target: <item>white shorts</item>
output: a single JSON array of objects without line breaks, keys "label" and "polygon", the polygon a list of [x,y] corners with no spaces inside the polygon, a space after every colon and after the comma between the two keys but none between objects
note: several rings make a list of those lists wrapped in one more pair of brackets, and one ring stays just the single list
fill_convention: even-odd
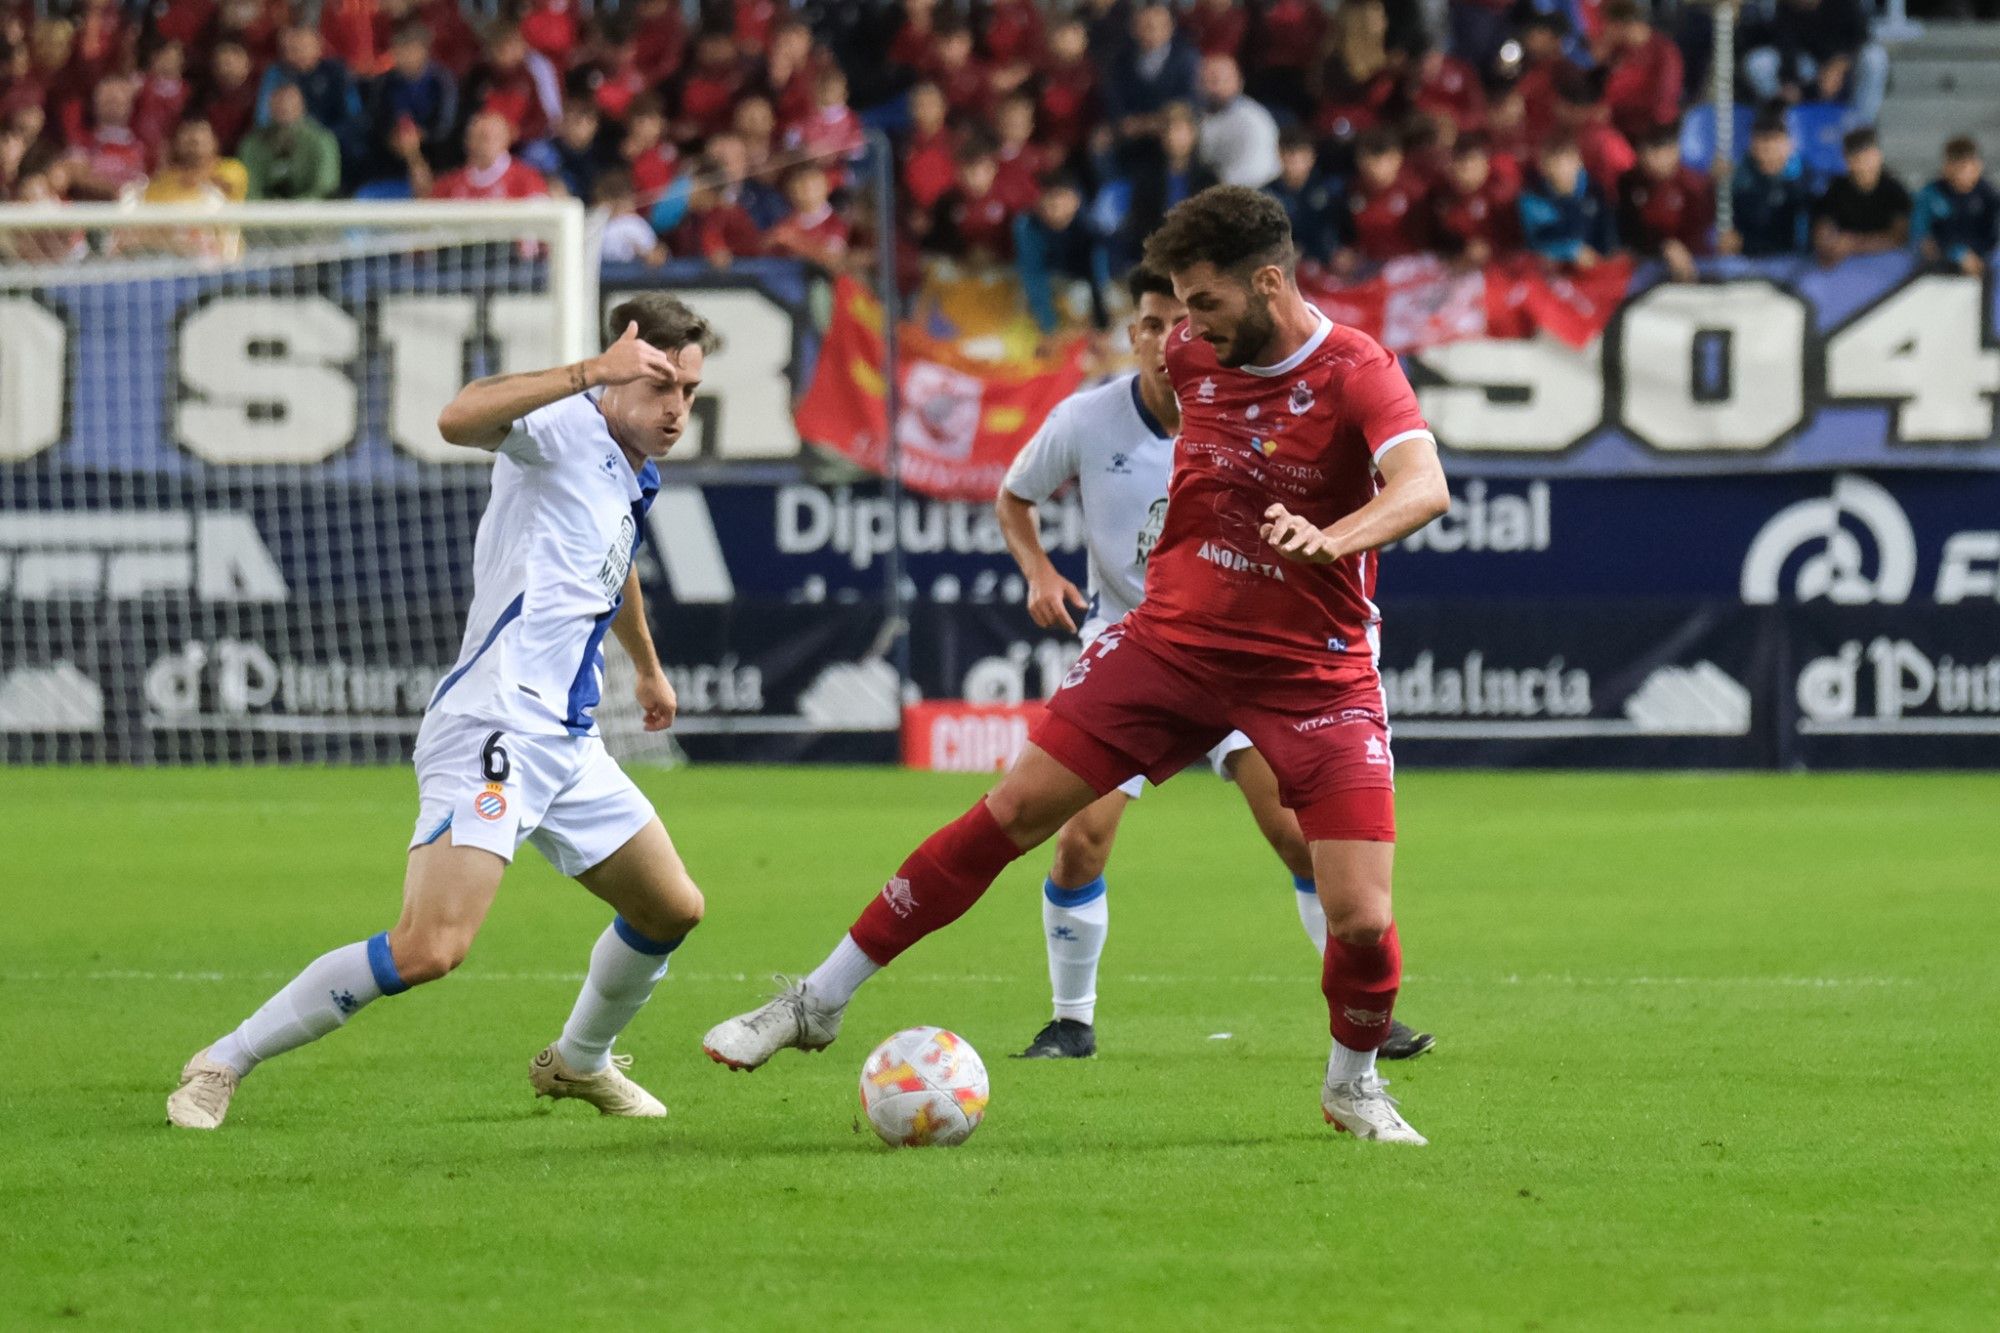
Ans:
[{"label": "white shorts", "polygon": [[561,874],[573,877],[602,862],[654,819],[654,808],[596,737],[509,734],[484,721],[466,716],[430,713],[421,724],[413,757],[421,804],[410,848],[434,843],[449,828],[454,845],[487,849],[510,863],[522,841],[531,841]]}]

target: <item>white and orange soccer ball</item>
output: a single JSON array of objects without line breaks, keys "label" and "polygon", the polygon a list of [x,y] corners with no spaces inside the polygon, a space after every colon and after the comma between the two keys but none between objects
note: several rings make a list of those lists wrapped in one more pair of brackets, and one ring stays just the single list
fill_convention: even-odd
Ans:
[{"label": "white and orange soccer ball", "polygon": [[885,1040],[868,1055],[859,1081],[862,1108],[876,1133],[891,1146],[954,1146],[965,1141],[982,1121],[990,1094],[988,1075],[980,1055],[962,1038],[948,1030],[927,1026],[902,1030]]}]

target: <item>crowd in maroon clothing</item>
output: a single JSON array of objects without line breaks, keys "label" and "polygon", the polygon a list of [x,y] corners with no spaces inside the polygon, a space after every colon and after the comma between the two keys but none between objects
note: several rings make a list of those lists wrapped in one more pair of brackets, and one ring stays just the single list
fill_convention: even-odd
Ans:
[{"label": "crowd in maroon clothing", "polygon": [[[179,124],[203,119],[226,157],[268,116],[271,89],[292,82],[340,148],[343,190],[488,199],[566,190],[645,223],[670,252],[723,262],[745,254],[796,255],[833,267],[855,262],[871,220],[862,183],[863,112],[895,134],[903,248],[973,261],[1011,261],[1024,224],[1043,228],[1047,243],[1131,260],[1139,224],[1232,166],[1203,157],[1205,61],[1232,61],[1248,94],[1285,132],[1267,186],[1285,198],[1309,259],[1350,270],[1425,249],[1481,259],[1522,245],[1515,194],[1540,179],[1542,148],[1573,145],[1591,184],[1617,209],[1630,247],[1648,253],[1704,250],[1714,199],[1706,181],[1665,152],[1683,99],[1680,50],[1628,0],[1578,0],[1579,32],[1562,19],[1532,18],[1501,63],[1476,65],[1448,52],[1447,34],[1426,32],[1417,0],[1188,0],[1171,8],[1113,0],[1054,7],[1029,0],[860,0],[795,7],[772,0],[641,0],[588,13],[574,0],[523,0],[506,20],[476,25],[452,0],[323,0],[308,36],[299,35],[305,0],[157,0],[138,14],[111,0],[77,0],[66,16],[42,18],[23,0],[0,11],[0,198],[112,198],[162,165]],[[1453,9],[1507,11],[1497,0],[1452,0]],[[107,81],[132,93],[99,97]]]}]

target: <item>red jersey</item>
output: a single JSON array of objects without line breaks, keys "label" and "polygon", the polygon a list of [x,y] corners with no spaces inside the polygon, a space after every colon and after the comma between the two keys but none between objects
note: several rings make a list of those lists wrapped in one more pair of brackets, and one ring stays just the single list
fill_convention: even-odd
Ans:
[{"label": "red jersey", "polygon": [[1376,463],[1391,447],[1429,433],[1411,387],[1394,357],[1370,336],[1323,318],[1318,333],[1282,364],[1226,369],[1183,322],[1168,337],[1164,361],[1183,411],[1164,526],[1149,558],[1145,600],[1125,621],[1179,646],[1247,653],[1277,664],[1281,676],[1332,677],[1371,661],[1371,632],[1380,617],[1372,600],[1379,557],[1369,551],[1323,566],[1286,561],[1259,536],[1264,514],[1274,502],[1324,528],[1365,505],[1378,491]]},{"label": "red jersey", "polygon": [[1430,195],[1432,240],[1438,249],[1452,255],[1462,254],[1473,242],[1484,242],[1496,256],[1519,247],[1522,241],[1518,205],[1518,183],[1491,174],[1482,188],[1469,194],[1459,191],[1447,179]]},{"label": "red jersey", "polygon": [[1714,193],[1708,177],[1684,165],[1666,180],[1653,180],[1639,169],[1630,170],[1619,182],[1619,218],[1625,243],[1642,254],[1658,255],[1667,239],[1678,240],[1696,255],[1709,253],[1709,233],[1714,221]]},{"label": "red jersey", "polygon": [[1097,119],[1096,74],[1089,60],[1067,63],[1051,60],[1043,68],[1036,120],[1044,138],[1066,151],[1072,151],[1081,145]]},{"label": "red jersey", "polygon": [[432,193],[432,198],[447,200],[488,200],[537,198],[548,194],[547,184],[540,172],[504,153],[487,169],[481,170],[469,165],[448,173],[437,180]]},{"label": "red jersey", "polygon": [[980,39],[980,48],[988,59],[1000,64],[1031,63],[1040,57],[1043,40],[1043,24],[1039,7],[1031,0],[996,0],[987,11]]},{"label": "red jersey", "polygon": [[1679,116],[1683,77],[1683,61],[1678,46],[1663,34],[1654,31],[1646,41],[1613,57],[1608,64],[1603,96],[1611,111],[1612,123],[1628,138],[1639,138],[1655,128],[1673,124]]},{"label": "red jersey", "polygon": [[904,149],[902,183],[912,203],[920,210],[928,210],[953,186],[956,174],[956,137],[949,128],[942,128],[928,138],[913,132]]},{"label": "red jersey", "polygon": [[1040,176],[1051,166],[1050,155],[1032,142],[1009,147],[1003,144],[995,153],[995,191],[1005,199],[1010,209],[1020,212],[1032,207],[1041,194]]},{"label": "red jersey", "polygon": [[1471,65],[1455,57],[1445,56],[1439,61],[1435,70],[1417,74],[1411,100],[1417,110],[1450,119],[1461,134],[1483,127],[1487,109],[1486,97],[1477,72]]},{"label": "red jersey", "polygon": [[1347,237],[1348,244],[1364,258],[1379,264],[1426,248],[1428,242],[1424,187],[1413,171],[1407,168],[1385,190],[1373,191],[1357,181],[1351,188],[1348,198],[1349,218]]},{"label": "red jersey", "polygon": [[805,259],[830,268],[848,251],[849,229],[846,222],[829,206],[823,206],[811,215],[793,214],[778,222],[765,237],[765,246],[770,253]]},{"label": "red jersey", "polygon": [[1220,55],[1239,57],[1247,30],[1248,16],[1244,9],[1234,4],[1219,6],[1198,4],[1182,13],[1180,20],[1181,29],[1203,56]]}]

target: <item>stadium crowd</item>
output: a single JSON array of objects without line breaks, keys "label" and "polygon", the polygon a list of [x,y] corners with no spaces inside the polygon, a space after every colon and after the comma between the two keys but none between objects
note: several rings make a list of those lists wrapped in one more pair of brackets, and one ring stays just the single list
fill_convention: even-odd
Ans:
[{"label": "stadium crowd", "polygon": [[[898,272],[912,282],[927,258],[1016,268],[1037,324],[1055,327],[1057,289],[1082,284],[1101,323],[1106,289],[1168,207],[1215,180],[1266,188],[1285,203],[1307,262],[1346,277],[1420,251],[1474,264],[1524,249],[1555,265],[1587,265],[1614,251],[1658,258],[1683,278],[1706,253],[1845,255],[1915,245],[1936,263],[1977,272],[1999,238],[2000,204],[1969,138],[1946,144],[1940,175],[1914,198],[1884,166],[1870,130],[1888,73],[1859,0],[1760,0],[1745,17],[1738,91],[1761,108],[1741,162],[1720,173],[1683,160],[1683,114],[1709,83],[1708,12],[1691,4],[1650,12],[1634,0],[1187,0],[1183,3],[881,0],[789,6],[773,0],[643,0],[587,11],[575,0],[522,0],[506,18],[479,22],[447,0],[266,0],[76,0],[43,16],[17,2],[0,14],[0,198],[9,201],[393,198],[494,199],[567,192],[602,210],[607,261],[794,256],[834,270],[867,264],[873,251],[864,130],[887,130],[899,155]],[[1839,165],[1800,151],[1798,117],[1831,107],[1849,128]],[[1733,227],[1715,230],[1717,187],[1732,191]]]}]

